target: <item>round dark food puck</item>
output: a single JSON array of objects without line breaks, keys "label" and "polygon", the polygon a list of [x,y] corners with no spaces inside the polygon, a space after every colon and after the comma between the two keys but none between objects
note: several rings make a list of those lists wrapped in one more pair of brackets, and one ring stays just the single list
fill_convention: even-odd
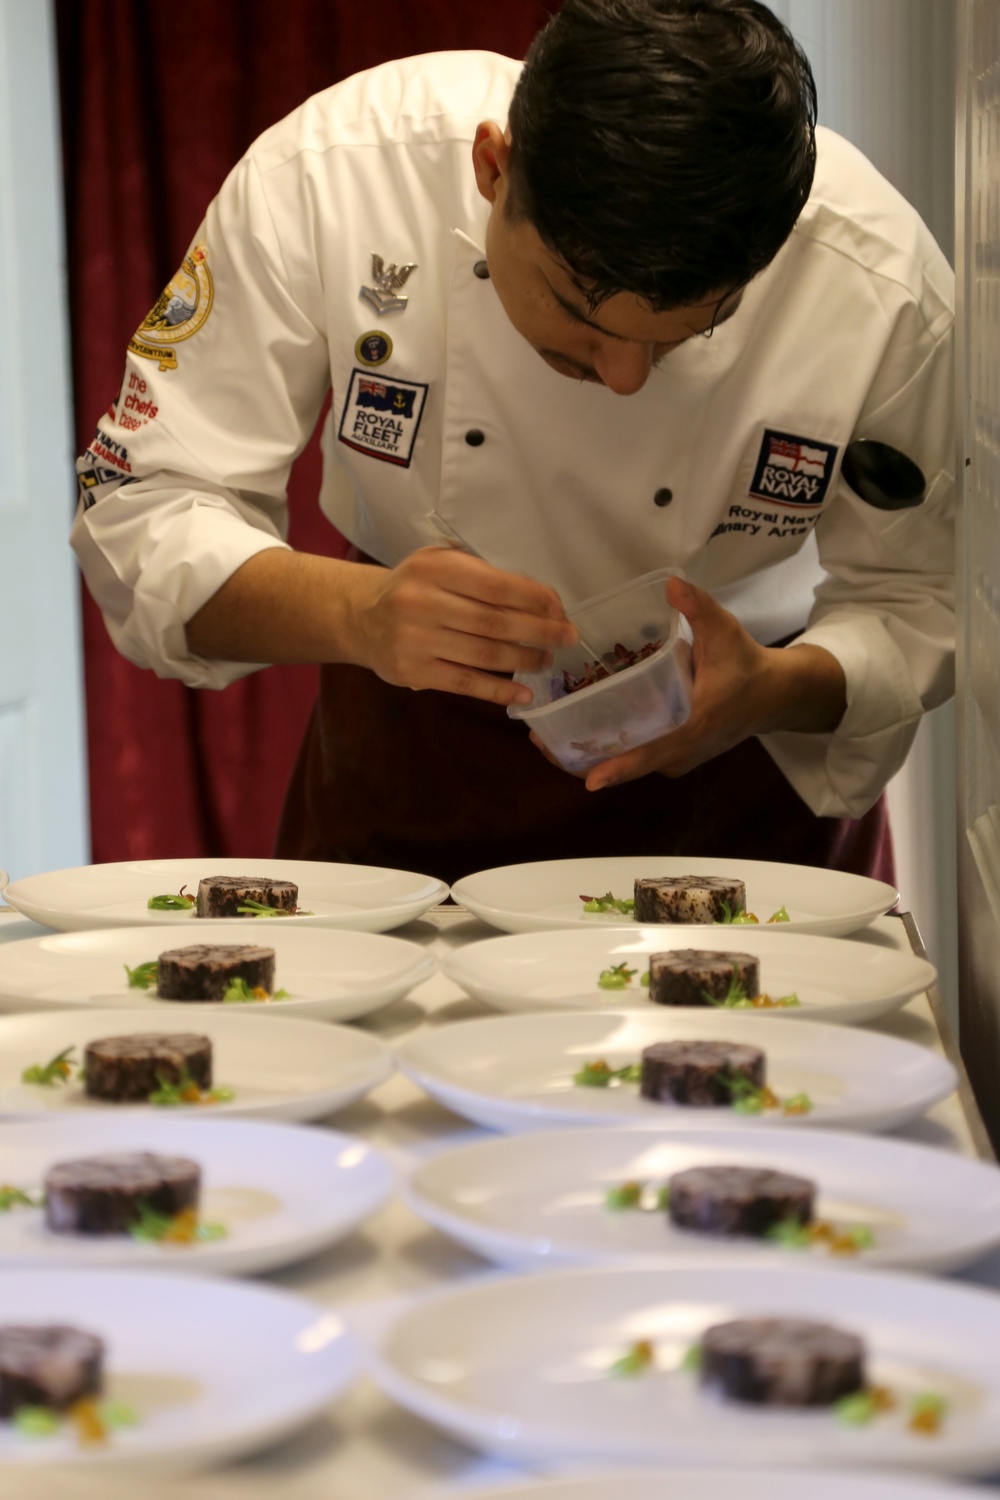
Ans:
[{"label": "round dark food puck", "polygon": [[199,944],[160,953],[157,963],[157,995],[161,998],[185,1001],[213,1001],[223,999],[227,986],[235,979],[243,979],[251,989],[260,987],[269,994],[273,992],[275,975],[275,952],[272,948],[250,945]]},{"label": "round dark food puck", "polygon": [[756,1087],[762,1087],[766,1081],[766,1061],[764,1051],[753,1046],[717,1041],[660,1041],[644,1048],[641,1054],[640,1094],[656,1101],[703,1107],[730,1104],[733,1096],[728,1082],[737,1077],[745,1079]]},{"label": "round dark food puck", "polygon": [[162,1083],[178,1084],[184,1071],[198,1088],[206,1090],[212,1087],[212,1044],[207,1036],[179,1032],[159,1034],[139,1034],[101,1039],[87,1044],[84,1053],[85,1089],[88,1096],[117,1102],[146,1100]]},{"label": "round dark food puck", "polygon": [[201,1172],[197,1163],[187,1158],[136,1152],[104,1154],[55,1164],[44,1176],[46,1226],[57,1234],[124,1235],[140,1220],[143,1207],[169,1217],[199,1205]]},{"label": "round dark food puck", "polygon": [[637,878],[634,883],[634,918],[637,923],[709,924],[726,920],[727,906],[730,918],[736,911],[745,909],[746,901],[745,885],[742,881],[726,877],[688,875],[675,877]]},{"label": "round dark food puck", "polygon": [[716,1235],[761,1237],[775,1224],[790,1221],[805,1225],[813,1218],[816,1184],[800,1176],[766,1168],[718,1165],[691,1168],[673,1175],[669,1180],[668,1210],[671,1221],[679,1227]]},{"label": "round dark food puck", "polygon": [[196,910],[197,917],[227,917],[252,916],[252,913],[241,913],[238,908],[250,902],[290,912],[294,911],[298,903],[298,887],[294,882],[258,876],[217,876],[200,879]]},{"label": "round dark food puck", "polygon": [[858,1336],[822,1322],[792,1318],[763,1318],[737,1320],[707,1328],[701,1342],[701,1382],[732,1399],[747,1403],[801,1407],[827,1405],[864,1387],[864,1345]]},{"label": "round dark food puck", "polygon": [[678,949],[673,951],[651,954],[649,960],[649,999],[661,1005],[708,1006],[714,1001],[723,1001],[738,984],[744,998],[752,998],[760,993],[759,962],[755,956],[740,952],[721,953],[714,950]]},{"label": "round dark food puck", "polygon": [[57,1411],[64,1411],[80,1398],[100,1395],[102,1389],[104,1344],[96,1336],[67,1325],[15,1326],[0,1327],[0,1418],[10,1418],[23,1406],[38,1406]]}]

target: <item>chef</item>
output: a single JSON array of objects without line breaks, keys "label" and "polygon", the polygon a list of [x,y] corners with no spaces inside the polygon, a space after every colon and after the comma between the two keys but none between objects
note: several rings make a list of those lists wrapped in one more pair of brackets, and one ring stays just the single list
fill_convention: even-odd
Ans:
[{"label": "chef", "polygon": [[[130,342],[121,388],[78,464],[81,497],[72,542],[116,645],[131,661],[198,687],[221,687],[267,662],[321,663],[321,690],[286,800],[277,853],[420,869],[444,878],[523,859],[630,853],[767,857],[892,876],[883,789],[904,760],[921,714],[953,690],[951,273],[920,218],[855,149],[815,123],[815,94],[807,62],[783,26],[754,0],[567,0],[520,64],[489,53],[440,53],[388,63],[322,92],[260,138],[228,177],[173,279]],[[661,566],[676,571],[667,595],[693,633],[693,711],[681,729],[574,777],[550,762],[504,709],[529,697],[512,672],[537,670],[576,638],[571,605]],[[320,506],[353,549],[345,561],[287,548],[286,480],[331,391]],[[845,446],[858,437],[892,445],[917,462],[927,482],[921,504],[890,511],[862,500],[841,476]]]}]

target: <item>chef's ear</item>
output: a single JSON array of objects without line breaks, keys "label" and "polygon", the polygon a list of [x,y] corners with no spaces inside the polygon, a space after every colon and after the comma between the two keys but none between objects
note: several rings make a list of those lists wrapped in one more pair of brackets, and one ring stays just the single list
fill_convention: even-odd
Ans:
[{"label": "chef's ear", "polygon": [[478,124],[472,150],[474,169],[479,192],[490,203],[494,202],[501,184],[505,185],[508,175],[510,155],[510,145],[508,137],[496,122],[488,121]]}]

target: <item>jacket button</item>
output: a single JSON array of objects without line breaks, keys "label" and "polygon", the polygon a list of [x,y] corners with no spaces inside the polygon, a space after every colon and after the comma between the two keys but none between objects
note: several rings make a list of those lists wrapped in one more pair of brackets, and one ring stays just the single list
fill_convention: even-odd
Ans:
[{"label": "jacket button", "polygon": [[465,440],[468,445],[472,447],[477,447],[482,445],[485,441],[485,434],[479,429],[472,428],[468,430],[465,435]]},{"label": "jacket button", "polygon": [[487,262],[484,258],[474,263],[473,272],[477,278],[482,280],[489,279],[490,274]]},{"label": "jacket button", "polygon": [[661,508],[668,506],[672,502],[673,496],[672,489],[664,487],[657,490],[653,497],[655,505]]}]

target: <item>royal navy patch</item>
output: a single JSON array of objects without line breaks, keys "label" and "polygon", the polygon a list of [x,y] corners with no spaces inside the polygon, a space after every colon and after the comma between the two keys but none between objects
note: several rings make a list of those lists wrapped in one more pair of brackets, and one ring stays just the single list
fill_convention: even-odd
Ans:
[{"label": "royal navy patch", "polygon": [[374,377],[354,367],[351,374],[339,430],[339,440],[352,449],[389,463],[409,468],[428,389],[426,383]]},{"label": "royal navy patch", "polygon": [[749,491],[750,496],[766,502],[777,503],[783,507],[814,509],[823,503],[833,474],[838,448],[834,445],[765,428]]}]

